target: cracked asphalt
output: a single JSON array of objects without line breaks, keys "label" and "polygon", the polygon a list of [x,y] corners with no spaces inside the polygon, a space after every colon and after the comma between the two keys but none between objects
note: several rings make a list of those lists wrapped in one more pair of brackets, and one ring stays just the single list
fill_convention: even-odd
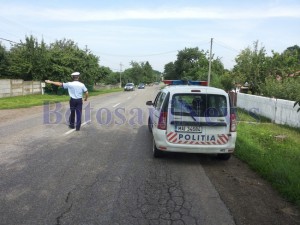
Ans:
[{"label": "cracked asphalt", "polygon": [[[174,225],[231,225],[235,224],[233,217],[203,169],[198,157],[192,154],[172,154],[159,159],[152,158],[152,138],[147,127],[147,108],[145,104],[146,100],[153,100],[158,90],[156,86],[132,92],[116,93],[93,97],[86,103],[83,118],[90,121],[84,125],[80,132],[70,132],[65,119],[58,120],[57,115],[60,114],[64,118],[68,108],[68,104],[63,104],[62,111],[48,114],[44,107],[36,107],[29,109],[0,111],[0,224],[7,225],[19,224],[26,225],[42,224],[61,225]],[[54,123],[45,124],[45,116],[49,116]]]}]

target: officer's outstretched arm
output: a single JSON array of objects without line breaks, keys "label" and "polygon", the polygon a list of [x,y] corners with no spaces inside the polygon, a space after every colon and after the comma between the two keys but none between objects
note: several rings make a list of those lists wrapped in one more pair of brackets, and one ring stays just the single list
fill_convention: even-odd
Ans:
[{"label": "officer's outstretched arm", "polygon": [[57,86],[61,86],[64,85],[60,82],[57,82],[49,80],[45,80],[46,83],[53,84]]}]

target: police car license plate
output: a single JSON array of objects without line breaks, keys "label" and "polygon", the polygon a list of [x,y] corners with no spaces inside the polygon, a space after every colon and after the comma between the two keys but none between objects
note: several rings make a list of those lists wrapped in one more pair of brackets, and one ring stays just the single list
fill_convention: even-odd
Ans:
[{"label": "police car license plate", "polygon": [[202,131],[202,127],[198,126],[176,126],[175,129],[176,132],[186,132],[197,133],[201,133]]}]

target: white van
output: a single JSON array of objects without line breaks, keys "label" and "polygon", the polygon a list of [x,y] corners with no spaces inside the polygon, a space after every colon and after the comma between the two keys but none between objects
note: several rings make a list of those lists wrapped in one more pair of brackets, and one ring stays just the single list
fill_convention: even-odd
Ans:
[{"label": "white van", "polygon": [[220,159],[228,160],[235,149],[236,135],[236,116],[235,112],[231,107],[231,103],[228,94],[223,90],[211,87],[204,86],[207,82],[190,81],[187,85],[182,85],[183,81],[177,80],[167,80],[163,82],[169,85],[159,91],[154,101],[147,101],[145,105],[152,106],[149,110],[148,126],[153,135],[153,153],[154,157],[160,157],[163,152],[181,152],[194,153],[217,154]]}]

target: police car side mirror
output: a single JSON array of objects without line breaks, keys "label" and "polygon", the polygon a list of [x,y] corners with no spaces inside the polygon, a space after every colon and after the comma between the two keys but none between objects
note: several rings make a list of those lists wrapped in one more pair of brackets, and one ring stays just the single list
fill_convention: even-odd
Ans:
[{"label": "police car side mirror", "polygon": [[147,100],[146,105],[151,106],[153,105],[152,101],[148,101]]}]

